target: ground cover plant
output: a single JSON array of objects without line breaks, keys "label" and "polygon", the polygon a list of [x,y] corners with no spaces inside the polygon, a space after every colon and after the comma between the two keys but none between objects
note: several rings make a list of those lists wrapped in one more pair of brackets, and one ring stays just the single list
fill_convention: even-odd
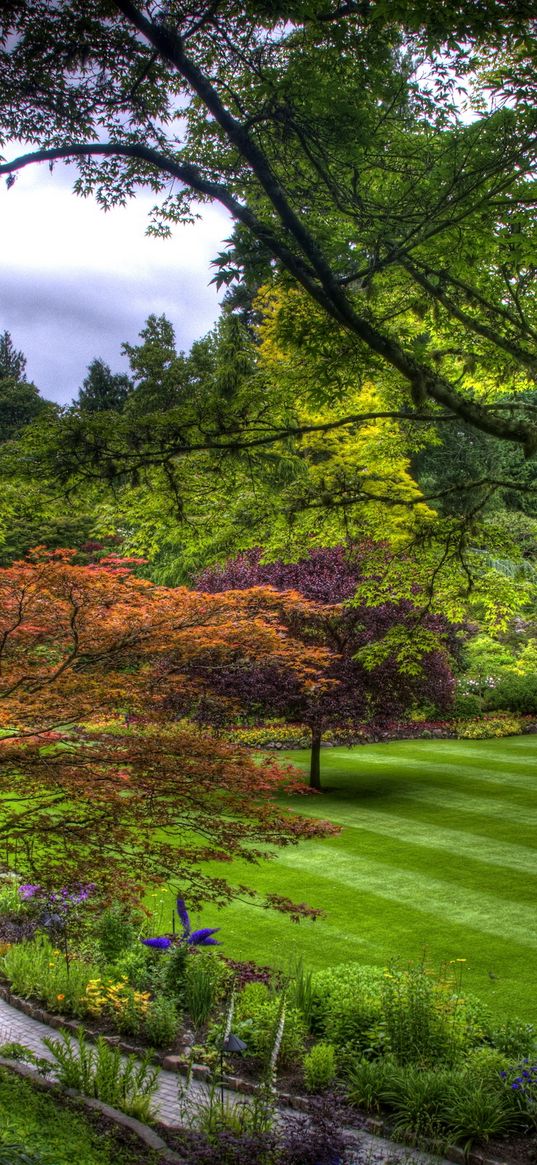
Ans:
[{"label": "ground cover plant", "polygon": [[[465,959],[465,982],[502,1018],[516,1014],[532,1022],[537,1018],[533,986],[535,945],[534,906],[537,884],[535,869],[535,826],[537,822],[537,788],[534,775],[537,746],[536,737],[524,736],[491,741],[442,741],[410,741],[324,750],[325,791],[321,796],[295,802],[302,812],[329,818],[342,826],[342,834],[319,845],[314,840],[250,874],[262,890],[276,891],[281,886],[325,910],[325,917],[295,927],[283,920],[260,912],[243,902],[209,915],[224,927],[226,953],[286,969],[300,952],[310,968],[326,967],[343,958],[367,964],[387,965],[396,955],[407,961],[418,958],[425,947],[436,967],[455,958]],[[287,754],[292,762],[307,767],[309,754],[294,751]],[[244,873],[239,865],[234,876],[240,881]]]},{"label": "ground cover plant", "polygon": [[[142,1160],[148,1165],[154,1160],[151,1151],[144,1148],[143,1154],[134,1144],[130,1147],[101,1123],[91,1122],[80,1108],[64,1104],[57,1098],[34,1088],[27,1082],[2,1069],[0,1073],[0,1153],[4,1145],[21,1146],[31,1155],[30,1160],[38,1165],[73,1165],[74,1160],[79,1165],[141,1165]],[[15,1165],[16,1158],[13,1153],[9,1159]]]}]

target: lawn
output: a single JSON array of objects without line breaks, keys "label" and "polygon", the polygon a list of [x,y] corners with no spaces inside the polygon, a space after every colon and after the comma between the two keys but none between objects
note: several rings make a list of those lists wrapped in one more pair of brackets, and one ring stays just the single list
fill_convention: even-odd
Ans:
[{"label": "lawn", "polygon": [[[323,751],[323,776],[326,792],[313,798],[287,798],[287,803],[308,813],[326,817],[343,826],[341,835],[331,840],[306,842],[282,852],[275,861],[256,868],[235,865],[232,880],[287,895],[325,910],[324,919],[298,925],[246,903],[237,903],[219,912],[207,907],[202,920],[222,927],[223,952],[233,958],[250,958],[284,968],[299,954],[312,969],[350,960],[374,964],[420,959],[424,951],[433,965],[464,959],[464,983],[502,1016],[515,1015],[537,1022],[535,987],[537,957],[537,738],[525,736],[498,741],[408,741],[348,749],[336,748]],[[305,769],[308,758],[305,752],[292,752],[286,757]]]}]

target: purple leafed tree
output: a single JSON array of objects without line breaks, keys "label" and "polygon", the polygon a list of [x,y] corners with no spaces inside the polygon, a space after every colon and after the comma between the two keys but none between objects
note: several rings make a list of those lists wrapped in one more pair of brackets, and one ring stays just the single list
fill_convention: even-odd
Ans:
[{"label": "purple leafed tree", "polygon": [[[361,592],[363,554],[358,551],[349,557],[342,547],[312,550],[307,557],[295,563],[262,563],[260,550],[247,551],[223,566],[207,569],[197,580],[198,589],[213,593],[268,585],[282,591],[296,590],[317,605],[312,614],[298,615],[288,624],[291,635],[309,645],[314,644],[329,648],[333,658],[327,673],[334,685],[305,685],[281,665],[252,663],[243,657],[220,671],[215,665],[210,684],[216,700],[202,699],[195,712],[201,720],[211,721],[212,715],[221,715],[227,699],[230,709],[238,707],[247,714],[284,717],[288,722],[305,724],[311,732],[310,786],[320,789],[320,750],[324,731],[330,728],[343,729],[351,736],[363,722],[380,727],[387,721],[404,717],[415,703],[426,701],[442,712],[451,704],[454,683],[446,653],[440,647],[423,655],[418,675],[405,672],[394,657],[389,657],[371,671],[354,657],[361,648],[381,640],[394,625],[412,628],[418,616],[418,608],[408,601],[389,602],[373,607],[362,604],[348,606],[347,601]],[[442,636],[449,635],[449,624],[435,616],[424,616],[420,624]]]}]

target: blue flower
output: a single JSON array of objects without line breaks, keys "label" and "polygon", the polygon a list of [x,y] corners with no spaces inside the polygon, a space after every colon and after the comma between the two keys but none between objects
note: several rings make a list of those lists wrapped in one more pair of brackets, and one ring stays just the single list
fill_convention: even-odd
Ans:
[{"label": "blue flower", "polygon": [[221,945],[218,941],[210,937],[221,929],[219,928],[202,928],[191,933],[187,939],[188,944],[195,945]]},{"label": "blue flower", "polygon": [[41,888],[39,885],[31,884],[22,884],[18,890],[19,895],[24,899],[28,899],[32,898],[41,892]]},{"label": "blue flower", "polygon": [[190,934],[191,926],[189,915],[184,901],[181,897],[177,897],[176,902],[176,907],[178,916],[182,924],[184,933],[186,935]]},{"label": "blue flower", "polygon": [[165,950],[170,948],[172,944],[170,939],[164,936],[160,937],[156,937],[141,940],[143,944],[152,948]]}]

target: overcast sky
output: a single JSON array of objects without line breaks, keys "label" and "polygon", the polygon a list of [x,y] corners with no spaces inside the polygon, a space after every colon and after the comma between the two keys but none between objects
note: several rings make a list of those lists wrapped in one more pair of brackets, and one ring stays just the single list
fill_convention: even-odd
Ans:
[{"label": "overcast sky", "polygon": [[[75,170],[59,165],[51,175],[46,164],[21,171],[10,191],[0,183],[0,333],[9,330],[15,346],[27,356],[27,378],[35,383],[46,398],[65,403],[77,394],[91,359],[101,357],[117,372],[128,367],[120,352],[122,341],[134,342],[149,313],[166,314],[174,324],[179,348],[186,350],[212,327],[218,313],[218,301],[209,264],[232,227],[226,213],[218,207],[204,207],[202,222],[178,228],[170,241],[145,237],[147,213],[155,197],[143,194],[127,206],[104,214],[93,200],[80,199],[70,192]],[[17,148],[4,151],[6,157],[16,156]]]}]

